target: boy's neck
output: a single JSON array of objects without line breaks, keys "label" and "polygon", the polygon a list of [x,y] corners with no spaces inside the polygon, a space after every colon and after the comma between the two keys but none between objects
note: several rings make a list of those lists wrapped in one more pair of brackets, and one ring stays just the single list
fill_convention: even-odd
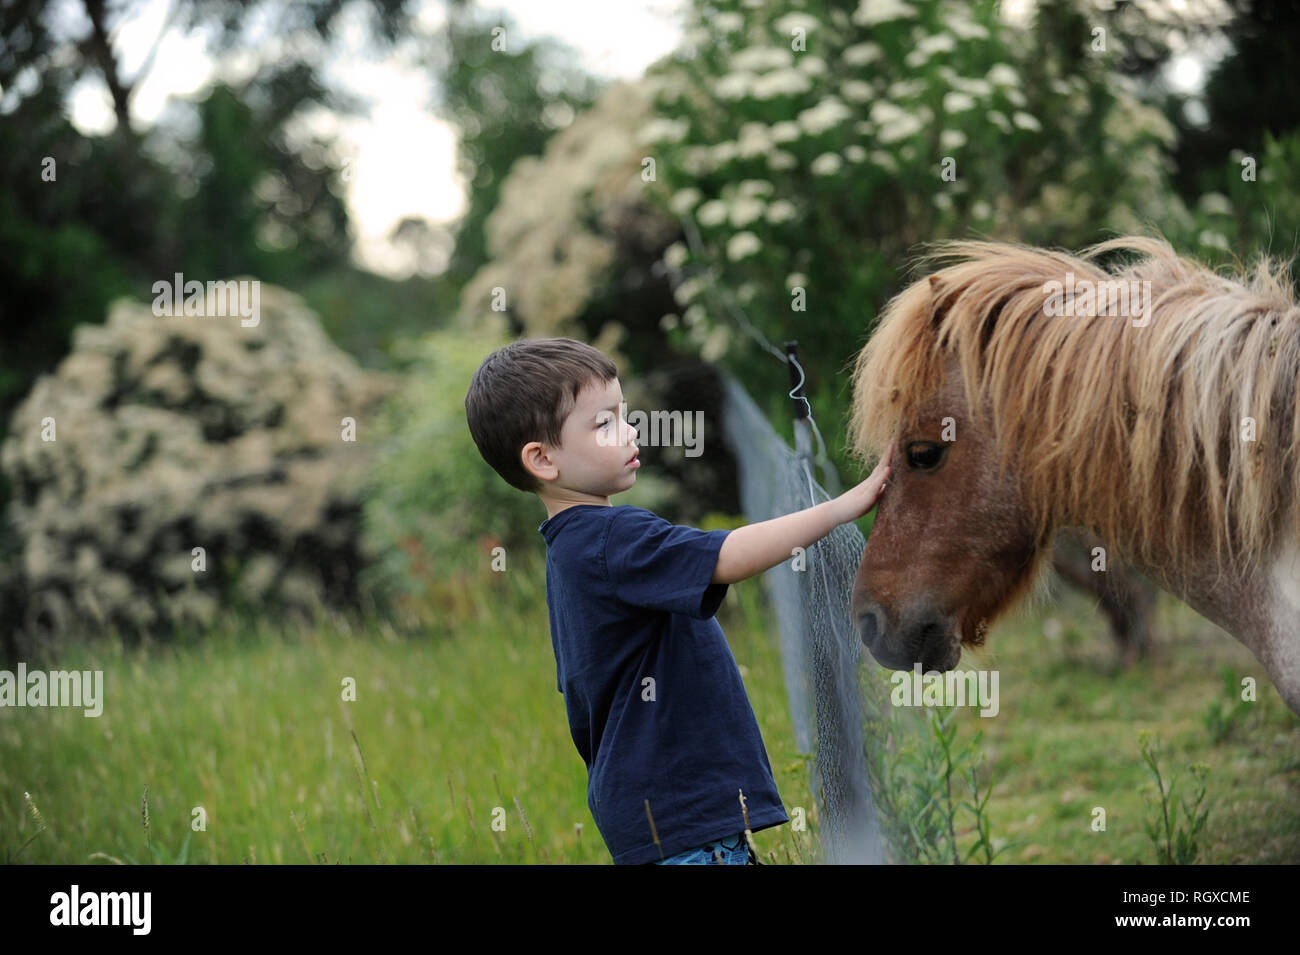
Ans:
[{"label": "boy's neck", "polygon": [[561,498],[543,494],[539,495],[547,509],[548,519],[570,507],[580,505],[603,506],[612,506],[608,497],[570,493]]}]

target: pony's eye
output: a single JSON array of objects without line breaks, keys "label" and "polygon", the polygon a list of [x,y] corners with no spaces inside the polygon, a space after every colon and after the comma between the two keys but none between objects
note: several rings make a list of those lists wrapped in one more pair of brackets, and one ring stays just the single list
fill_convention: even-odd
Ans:
[{"label": "pony's eye", "polygon": [[907,446],[906,454],[909,467],[915,470],[932,470],[938,467],[945,455],[947,449],[946,445],[939,444],[932,442],[912,442]]}]

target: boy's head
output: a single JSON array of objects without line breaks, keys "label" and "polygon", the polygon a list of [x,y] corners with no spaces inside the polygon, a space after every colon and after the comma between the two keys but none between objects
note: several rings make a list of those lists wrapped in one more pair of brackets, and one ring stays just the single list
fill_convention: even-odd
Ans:
[{"label": "boy's head", "polygon": [[521,490],[543,494],[552,493],[570,500],[591,497],[607,500],[608,495],[626,490],[635,483],[635,468],[627,463],[635,450],[636,432],[621,415],[623,398],[615,364],[599,350],[571,338],[520,339],[489,354],[472,378],[465,402],[470,432],[484,459],[508,483]]}]

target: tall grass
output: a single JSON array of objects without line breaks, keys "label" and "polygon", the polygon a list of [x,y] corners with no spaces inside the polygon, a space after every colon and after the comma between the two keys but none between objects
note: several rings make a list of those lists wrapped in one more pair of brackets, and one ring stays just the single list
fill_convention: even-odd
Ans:
[{"label": "tall grass", "polygon": [[[390,623],[329,617],[298,627],[235,617],[209,632],[139,648],[111,639],[65,645],[58,668],[104,669],[104,715],[90,719],[74,708],[0,708],[0,860],[49,863],[611,863],[586,805],[586,771],[569,735],[562,696],[557,692],[541,565],[524,562],[442,594],[425,615],[431,623],[399,633]],[[989,720],[970,707],[948,714],[908,712],[952,772],[943,861],[965,861],[1102,863],[1151,861],[1144,786],[1150,770],[1131,742],[1142,728],[1159,732],[1176,767],[1204,764],[1217,808],[1197,833],[1198,863],[1300,863],[1300,726],[1247,651],[1171,601],[1163,604],[1157,656],[1129,671],[1119,671],[1102,625],[1082,600],[1026,614],[999,629],[966,665],[1001,670],[1001,712]],[[808,757],[794,744],[779,655],[759,580],[733,585],[718,616],[736,655],[787,810],[807,816],[806,832],[783,826],[752,834],[764,863],[819,863],[818,816],[809,786]],[[1223,695],[1222,666],[1258,680],[1258,702],[1232,735],[1215,740],[1203,720],[1207,702]],[[1043,617],[1066,614],[1080,635],[1069,651],[1044,636]],[[1106,831],[1089,826],[1096,806],[1106,808]],[[355,681],[355,701],[343,699],[348,678]]]}]

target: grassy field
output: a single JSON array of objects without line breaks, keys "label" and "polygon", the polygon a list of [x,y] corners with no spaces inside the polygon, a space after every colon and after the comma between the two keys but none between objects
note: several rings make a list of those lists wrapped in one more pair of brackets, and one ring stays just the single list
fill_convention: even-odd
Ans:
[{"label": "grassy field", "polygon": [[[0,708],[0,859],[41,863],[186,862],[197,863],[611,863],[586,807],[584,766],[569,736],[549,636],[542,573],[522,565],[479,586],[448,589],[442,621],[414,637],[338,619],[285,628],[235,621],[201,638],[129,650],[110,640],[69,647],[51,668],[104,669],[106,699],[99,719],[70,708]],[[1000,862],[1156,862],[1141,821],[1156,803],[1138,745],[1139,730],[1155,730],[1163,743],[1161,773],[1182,777],[1193,763],[1207,763],[1207,817],[1198,862],[1300,862],[1300,721],[1286,709],[1249,652],[1173,601],[1162,603],[1158,655],[1130,672],[1113,671],[1114,654],[1099,620],[1079,597],[1053,606],[1028,612],[995,631],[972,666],[1000,669],[1000,715],[985,720],[973,708],[958,711],[958,747],[982,731],[990,829]],[[795,744],[762,585],[755,579],[732,587],[719,616],[740,665],[787,808],[806,807],[813,828],[798,834],[787,825],[755,834],[765,862],[816,861],[816,821],[805,758]],[[1224,694],[1221,666],[1258,678],[1259,702],[1244,706],[1216,743],[1204,715]],[[955,819],[962,845],[974,839],[971,821]],[[1089,828],[1097,805],[1107,810],[1106,831]],[[1064,624],[1054,640],[1043,634],[1048,616]],[[207,828],[192,832],[191,821],[201,807]],[[342,699],[348,679],[355,681],[355,701]],[[919,725],[924,711],[905,711]]]}]

